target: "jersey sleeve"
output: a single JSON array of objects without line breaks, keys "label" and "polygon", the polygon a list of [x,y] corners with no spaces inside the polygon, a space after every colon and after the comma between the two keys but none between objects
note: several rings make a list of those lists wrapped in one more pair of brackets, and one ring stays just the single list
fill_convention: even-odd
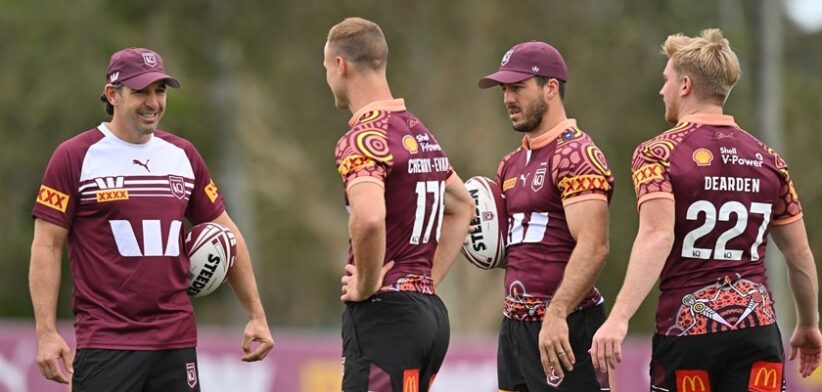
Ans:
[{"label": "jersey sleeve", "polygon": [[552,177],[554,184],[560,193],[560,197],[564,206],[580,201],[592,199],[598,199],[609,202],[613,191],[614,179],[605,156],[589,137],[585,137],[571,142],[558,145],[553,158],[552,171]]},{"label": "jersey sleeve", "polygon": [[665,140],[653,140],[640,145],[635,149],[632,160],[632,179],[637,199],[637,206],[648,200],[655,198],[665,198],[674,199],[672,185],[669,174],[670,162],[670,157],[675,145],[671,141]]},{"label": "jersey sleeve", "polygon": [[507,164],[512,158],[520,149],[518,147],[517,149],[503,157],[498,166],[497,169],[494,180],[498,184],[503,193],[516,185],[517,177],[509,178],[505,178],[505,171]]},{"label": "jersey sleeve", "polygon": [[782,159],[780,155],[773,150],[769,148],[768,152],[773,157],[775,165],[780,175],[780,197],[774,207],[772,222],[773,225],[782,225],[794,222],[802,217],[802,208],[788,169],[786,162]]},{"label": "jersey sleeve", "polygon": [[191,223],[195,225],[200,223],[212,221],[225,211],[225,201],[209,171],[205,162],[199,153],[193,145],[189,145],[185,150],[192,166],[194,177],[194,185],[186,212],[185,216]]},{"label": "jersey sleeve", "polygon": [[50,159],[36,197],[32,213],[33,217],[42,219],[67,229],[70,229],[79,201],[79,179],[81,168],[82,157],[76,156],[78,153],[70,148],[65,142],[55,150]]},{"label": "jersey sleeve", "polygon": [[390,151],[386,132],[377,128],[364,127],[352,129],[341,138],[336,145],[335,156],[337,170],[341,177],[344,186],[346,190],[356,183],[366,181],[377,183],[382,185],[390,172],[393,164],[393,157]]}]

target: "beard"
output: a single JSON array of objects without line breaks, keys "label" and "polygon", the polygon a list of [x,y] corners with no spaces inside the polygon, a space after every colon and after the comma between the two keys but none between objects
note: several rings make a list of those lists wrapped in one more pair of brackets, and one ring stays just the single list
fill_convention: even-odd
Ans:
[{"label": "beard", "polygon": [[531,102],[521,111],[525,117],[521,122],[512,124],[513,130],[523,133],[528,133],[538,128],[541,124],[544,114],[548,112],[549,108],[543,97],[539,97]]}]

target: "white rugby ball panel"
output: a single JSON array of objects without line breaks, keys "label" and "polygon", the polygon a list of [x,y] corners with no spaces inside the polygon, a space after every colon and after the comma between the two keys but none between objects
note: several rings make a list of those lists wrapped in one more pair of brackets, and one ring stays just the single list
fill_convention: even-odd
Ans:
[{"label": "white rugby ball panel", "polygon": [[507,236],[507,228],[508,220],[503,198],[497,183],[485,177],[477,176],[469,179],[464,183],[475,203],[475,219],[471,222],[472,227],[479,227],[479,231],[468,233],[466,242],[461,250],[463,254],[469,262],[482,269],[490,269],[503,266],[505,258],[505,240]]},{"label": "white rugby ball panel", "polygon": [[236,239],[233,233],[226,227],[220,224],[209,222],[192,227],[187,234],[185,240],[185,248],[190,260],[187,294],[193,297],[201,297],[211,293],[224,283],[236,258]]}]

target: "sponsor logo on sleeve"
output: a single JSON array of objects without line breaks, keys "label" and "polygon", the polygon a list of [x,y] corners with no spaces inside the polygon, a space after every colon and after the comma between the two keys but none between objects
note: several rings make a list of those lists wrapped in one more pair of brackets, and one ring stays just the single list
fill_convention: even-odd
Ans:
[{"label": "sponsor logo on sleeve", "polygon": [[205,188],[204,191],[207,196],[212,203],[215,203],[219,195],[217,187],[212,178],[209,183]]},{"label": "sponsor logo on sleeve", "polygon": [[645,183],[663,179],[662,175],[664,171],[664,167],[658,163],[653,163],[644,165],[635,171],[634,171],[632,175],[632,179],[635,188],[636,188]]},{"label": "sponsor logo on sleeve", "polygon": [[752,366],[749,381],[749,390],[755,392],[780,392],[782,389],[782,383],[783,367],[781,362],[774,362],[756,361]]},{"label": "sponsor logo on sleeve", "polygon": [[707,371],[703,370],[675,370],[676,380],[676,391],[681,392],[711,392],[709,378]]},{"label": "sponsor logo on sleeve", "polygon": [[504,192],[516,186],[517,180],[516,176],[512,178],[506,179],[503,183],[502,191]]},{"label": "sponsor logo on sleeve", "polygon": [[419,392],[419,369],[407,369],[403,371],[403,392]]},{"label": "sponsor logo on sleeve", "polygon": [[65,213],[70,199],[69,195],[58,191],[45,185],[41,185],[37,197],[36,202],[61,212]]},{"label": "sponsor logo on sleeve", "polygon": [[344,158],[340,164],[337,169],[339,174],[344,177],[348,175],[349,173],[361,170],[367,168],[373,167],[375,163],[372,159],[361,155],[349,155],[348,157]]}]

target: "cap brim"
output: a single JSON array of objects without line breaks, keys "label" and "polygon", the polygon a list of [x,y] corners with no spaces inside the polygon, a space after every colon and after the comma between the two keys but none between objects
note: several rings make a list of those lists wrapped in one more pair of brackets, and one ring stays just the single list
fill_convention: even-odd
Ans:
[{"label": "cap brim", "polygon": [[489,88],[501,84],[516,83],[534,76],[533,74],[506,70],[504,71],[499,71],[489,75],[479,80],[478,87],[483,88]]},{"label": "cap brim", "polygon": [[174,78],[161,72],[149,72],[147,73],[141,74],[129,79],[120,81],[120,83],[134,90],[141,90],[153,83],[160,80],[164,80],[167,86],[175,88],[180,88],[180,83]]}]

